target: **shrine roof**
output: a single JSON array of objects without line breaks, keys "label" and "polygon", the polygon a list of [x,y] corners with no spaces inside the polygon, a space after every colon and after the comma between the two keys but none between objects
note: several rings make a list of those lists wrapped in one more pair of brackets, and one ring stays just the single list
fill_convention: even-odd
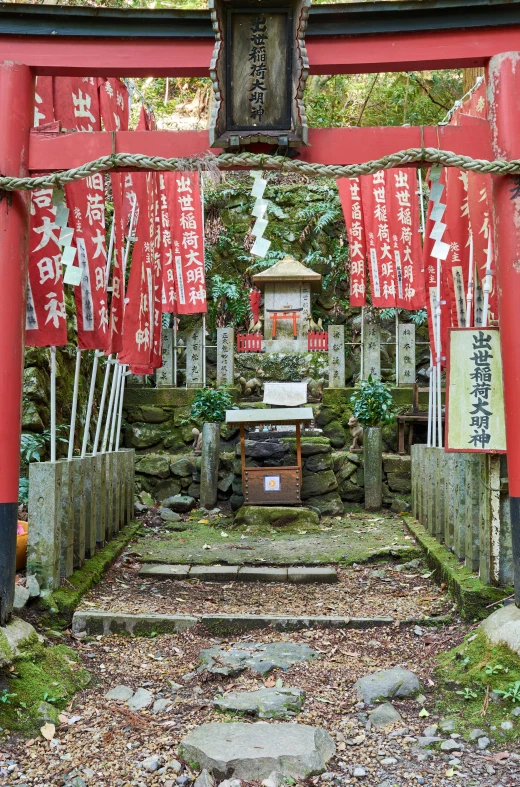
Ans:
[{"label": "shrine roof", "polygon": [[253,276],[253,281],[255,285],[261,288],[267,283],[281,282],[285,283],[289,282],[308,282],[314,290],[319,290],[322,278],[321,274],[317,273],[305,266],[300,262],[289,256],[287,256],[266,270]]},{"label": "shrine roof", "polygon": [[253,424],[255,423],[266,424],[274,423],[283,424],[310,423],[313,418],[313,411],[311,407],[289,407],[285,408],[259,409],[242,410],[240,409],[226,411],[226,423],[239,424]]}]

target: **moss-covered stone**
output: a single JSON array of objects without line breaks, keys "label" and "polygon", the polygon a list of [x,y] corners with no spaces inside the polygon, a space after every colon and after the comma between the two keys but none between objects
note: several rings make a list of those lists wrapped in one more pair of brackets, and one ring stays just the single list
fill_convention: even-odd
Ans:
[{"label": "moss-covered stone", "polygon": [[158,454],[147,454],[141,457],[137,457],[136,464],[136,472],[147,475],[164,479],[170,476],[170,458],[168,455]]},{"label": "moss-covered stone", "polygon": [[23,386],[24,395],[35,402],[42,403],[48,403],[49,395],[49,391],[48,376],[38,367],[31,366],[24,369]]},{"label": "moss-covered stone", "polygon": [[338,488],[337,480],[332,470],[306,475],[304,475],[302,480],[301,497],[303,501],[311,497],[321,496]]},{"label": "moss-covered stone", "polygon": [[185,477],[191,477],[196,468],[195,461],[195,457],[192,458],[172,456],[170,459],[170,468],[171,472],[174,476]]},{"label": "moss-covered stone", "polygon": [[[307,457],[319,454],[331,453],[331,444],[329,439],[325,437],[304,437],[301,442],[301,451],[302,457]],[[291,453],[295,454],[296,448],[296,442],[295,438],[282,438],[281,442],[288,444],[291,448]]]},{"label": "moss-covered stone", "polygon": [[433,569],[436,581],[440,583],[445,583],[450,593],[453,597],[463,617],[469,620],[476,620],[486,617],[489,613],[488,606],[512,594],[512,588],[498,588],[486,585],[464,565],[460,563],[456,556],[434,538],[428,534],[419,522],[409,515],[403,515],[403,520],[424,551],[428,565]]},{"label": "moss-covered stone", "polygon": [[86,687],[90,679],[90,674],[79,665],[77,655],[70,649],[62,645],[47,648],[38,642],[15,661],[15,671],[6,674],[2,684],[7,694],[12,695],[7,703],[0,703],[0,728],[14,732],[29,734],[37,732],[45,717],[55,719],[59,710],[65,708],[76,691]]},{"label": "moss-covered stone", "polygon": [[236,512],[234,521],[235,525],[261,529],[269,527],[282,527],[287,526],[304,528],[318,525],[319,519],[316,513],[311,511],[307,508],[292,507],[254,506],[244,506]]},{"label": "moss-covered stone", "polygon": [[364,502],[364,488],[359,485],[352,480],[348,479],[344,479],[338,485],[338,491],[341,499],[350,502]]},{"label": "moss-covered stone", "polygon": [[403,474],[403,473],[410,477],[411,471],[411,457],[407,455],[403,456],[396,454],[383,453],[383,469],[385,473]]},{"label": "moss-covered stone", "polygon": [[334,469],[333,468],[333,460],[331,454],[319,454],[307,458],[304,462],[303,473],[316,473]]},{"label": "moss-covered stone", "polygon": [[339,420],[332,420],[324,429],[324,434],[330,441],[332,447],[337,449],[343,447],[347,443],[348,437],[346,429]]},{"label": "moss-covered stone", "polygon": [[155,499],[161,502],[170,497],[177,495],[181,492],[181,487],[180,480],[177,478],[169,477],[169,478],[159,481],[154,490],[154,495]]},{"label": "moss-covered stone", "polygon": [[321,516],[335,516],[342,515],[344,511],[344,506],[340,496],[337,492],[330,492],[323,495],[310,497],[306,500],[306,504],[318,510]]},{"label": "moss-covered stone", "polygon": [[23,400],[22,417],[22,429],[38,433],[42,433],[44,430],[44,424],[36,405],[33,401]]},{"label": "moss-covered stone", "polygon": [[162,408],[155,406],[145,405],[139,408],[141,419],[147,423],[156,424],[163,423],[168,420],[170,416],[168,412]]},{"label": "moss-covered stone", "polygon": [[155,446],[160,443],[164,435],[164,431],[157,426],[143,423],[135,423],[127,427],[125,434],[125,442],[127,447],[133,447],[139,449]]},{"label": "moss-covered stone", "polygon": [[403,493],[407,494],[411,492],[411,478],[408,473],[408,477],[402,473],[388,473],[387,478],[388,486],[391,491]]}]

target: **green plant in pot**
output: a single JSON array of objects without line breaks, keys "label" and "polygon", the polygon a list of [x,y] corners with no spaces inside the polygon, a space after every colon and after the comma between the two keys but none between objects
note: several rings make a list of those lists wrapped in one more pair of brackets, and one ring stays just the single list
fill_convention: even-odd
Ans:
[{"label": "green plant in pot", "polygon": [[364,431],[363,439],[364,453],[365,499],[365,508],[369,510],[377,510],[382,506],[382,427],[391,424],[395,421],[395,411],[390,385],[370,375],[368,379],[361,382],[360,389],[350,399],[353,417],[357,418]]},{"label": "green plant in pot", "polygon": [[207,387],[196,392],[191,407],[191,419],[202,424],[201,469],[200,502],[203,507],[210,509],[216,505],[217,499],[217,492],[220,440],[220,423],[225,422],[226,410],[231,408],[233,401],[231,394],[226,389],[211,388]]}]

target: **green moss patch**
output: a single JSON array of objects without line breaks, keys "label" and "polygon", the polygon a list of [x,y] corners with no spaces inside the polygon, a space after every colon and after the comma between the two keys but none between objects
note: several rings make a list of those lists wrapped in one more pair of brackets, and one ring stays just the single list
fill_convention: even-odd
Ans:
[{"label": "green moss patch", "polygon": [[[468,635],[461,645],[439,656],[436,673],[438,693],[436,710],[442,718],[452,718],[456,720],[457,732],[464,734],[475,728],[482,729],[491,740],[495,739],[503,747],[507,741],[517,741],[520,729],[520,717],[512,716],[511,711],[520,704],[497,697],[493,692],[507,690],[511,685],[520,680],[520,658],[507,647],[491,645],[481,630]],[[505,721],[513,722],[512,730],[502,730],[501,723]]]},{"label": "green moss patch", "polygon": [[[59,711],[65,707],[74,693],[88,685],[91,676],[78,662],[78,658],[75,652],[63,645],[48,647],[38,644],[32,646],[15,662],[14,671],[0,677],[0,729],[31,734],[35,733],[44,722],[38,715],[38,708],[42,702],[46,702]],[[7,701],[1,701],[3,696]]]},{"label": "green moss patch", "polygon": [[417,540],[424,551],[428,565],[434,572],[435,578],[438,583],[445,583],[457,605],[463,618],[467,620],[476,620],[486,618],[489,614],[489,605],[499,601],[512,594],[512,588],[497,588],[484,583],[452,554],[447,548],[430,535],[420,523],[412,517],[407,515],[401,515],[407,527]]},{"label": "green moss patch", "polygon": [[86,561],[85,565],[70,576],[66,587],[61,587],[45,598],[45,605],[49,611],[46,622],[53,628],[64,628],[70,624],[74,611],[84,594],[96,584],[107,569],[138,531],[141,525],[139,522],[133,522],[124,529],[93,557]]}]

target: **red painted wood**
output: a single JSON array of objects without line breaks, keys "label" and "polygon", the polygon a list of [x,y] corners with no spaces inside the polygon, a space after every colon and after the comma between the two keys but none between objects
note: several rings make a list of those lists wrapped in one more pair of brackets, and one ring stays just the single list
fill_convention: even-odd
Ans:
[{"label": "red painted wood", "polygon": [[[1,400],[0,423],[0,503],[16,503],[18,499],[18,482],[19,476],[23,357],[25,326],[25,308],[28,256],[29,218],[29,193],[13,192],[8,198],[4,195],[0,203],[0,381]],[[24,65],[2,63],[0,67],[0,115],[5,119],[0,125],[0,171],[8,175],[25,175],[27,171],[25,155],[29,138],[29,128],[33,121],[34,80],[30,70]]]},{"label": "red painted wood", "polygon": [[[5,36],[0,36],[0,60],[12,60],[32,66],[37,74],[68,74],[92,76],[207,76],[213,47],[212,39],[107,39],[41,36]],[[485,65],[492,55],[518,48],[520,25],[501,28],[486,28],[470,30],[439,31],[351,37],[306,37],[311,74],[359,73],[478,66]]]},{"label": "red painted wood", "polygon": [[[360,163],[412,147],[421,147],[421,133],[419,127],[374,127],[370,128],[334,128],[309,130],[309,146],[299,150],[301,161],[325,164],[353,164]],[[34,172],[43,172],[72,168],[112,152],[112,134],[108,132],[79,132],[52,137],[35,133],[31,134],[29,157],[29,169]],[[208,151],[208,131],[148,132],[132,132],[117,132],[115,152],[139,153],[170,158],[198,155]],[[469,135],[467,131],[457,126],[424,127],[424,146],[444,149],[478,158],[488,159],[492,156],[487,124],[483,123]],[[251,146],[252,150],[268,151],[268,146]],[[216,148],[213,153],[221,152]]]},{"label": "red painted wood", "polygon": [[[518,339],[518,330],[520,295],[520,197],[512,198],[518,179],[510,177],[494,177],[493,182],[494,245],[498,290],[500,327],[502,354],[508,463],[509,496],[520,498],[520,410],[518,399],[520,388],[520,343]],[[518,125],[520,121],[520,74],[517,53],[508,53],[495,58],[490,62],[489,77],[491,99],[490,108],[495,156],[509,159],[520,157],[520,139],[518,133]]]}]

